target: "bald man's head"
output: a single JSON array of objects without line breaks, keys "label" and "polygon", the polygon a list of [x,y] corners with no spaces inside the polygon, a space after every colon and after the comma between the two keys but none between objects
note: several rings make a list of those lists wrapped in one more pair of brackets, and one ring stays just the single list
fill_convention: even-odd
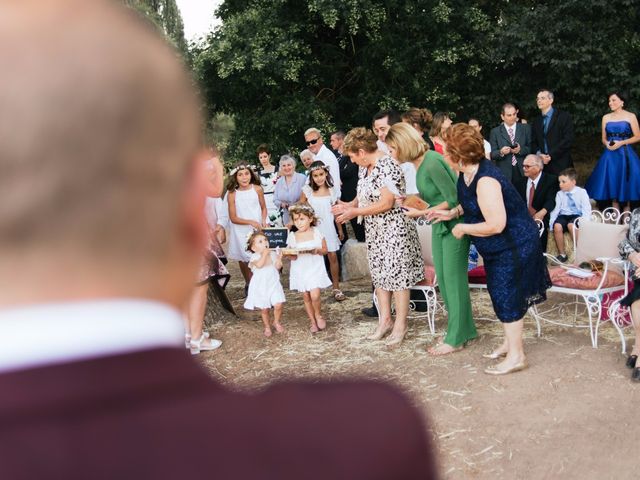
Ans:
[{"label": "bald man's head", "polygon": [[167,253],[179,232],[183,203],[182,195],[200,145],[200,122],[197,102],[188,76],[175,53],[162,38],[132,12],[113,1],[83,0],[0,0],[0,203],[0,252],[23,255],[38,251],[72,251],[75,255],[110,262],[155,261]]}]

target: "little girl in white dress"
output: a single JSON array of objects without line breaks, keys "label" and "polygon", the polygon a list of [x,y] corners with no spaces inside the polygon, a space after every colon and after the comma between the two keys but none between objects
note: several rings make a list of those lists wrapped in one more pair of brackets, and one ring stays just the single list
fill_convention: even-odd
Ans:
[{"label": "little girl in white dress", "polygon": [[249,285],[247,297],[243,307],[252,311],[255,307],[260,309],[264,326],[264,335],[268,337],[272,336],[270,317],[270,308],[274,308],[274,318],[273,325],[277,333],[283,333],[284,329],[280,322],[283,308],[283,304],[286,300],[280,280],[278,269],[282,268],[281,254],[270,250],[267,237],[261,231],[254,231],[247,240],[247,250],[252,253],[250,257],[249,266],[253,273]]},{"label": "little girl in white dress", "polygon": [[320,161],[315,161],[309,167],[309,185],[303,186],[300,203],[308,203],[313,209],[319,220],[318,228],[326,240],[329,264],[333,289],[333,296],[338,302],[347,299],[339,287],[339,264],[336,252],[340,249],[343,232],[342,228],[336,229],[335,219],[331,211],[332,206],[339,198],[338,190],[334,186],[333,180],[329,172],[329,167]]},{"label": "little girl in white dress", "polygon": [[288,247],[299,252],[286,255],[291,258],[290,277],[290,289],[302,292],[306,312],[310,321],[310,332],[315,333],[326,328],[326,322],[321,313],[321,303],[320,290],[331,285],[331,281],[326,272],[323,259],[323,255],[327,253],[327,244],[321,232],[315,227],[318,222],[313,210],[309,205],[299,203],[289,208],[289,213],[294,224],[298,230],[289,234],[287,242]]}]

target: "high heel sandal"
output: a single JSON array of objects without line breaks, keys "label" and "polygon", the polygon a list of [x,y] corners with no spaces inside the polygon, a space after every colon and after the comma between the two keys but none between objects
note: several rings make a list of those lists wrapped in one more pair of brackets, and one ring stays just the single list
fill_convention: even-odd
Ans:
[{"label": "high heel sandal", "polygon": [[[191,339],[190,344],[190,350],[192,355],[198,354],[202,351],[210,351],[214,350],[218,348],[222,345],[221,341],[216,339],[208,339],[204,332],[203,333],[200,338],[196,340]],[[209,340],[209,344],[202,344],[207,340]]]},{"label": "high heel sandal", "polygon": [[390,347],[394,347],[398,346],[403,342],[404,338],[406,335],[408,330],[404,330],[400,335],[395,335],[392,333],[389,337],[385,343],[385,346]]},{"label": "high heel sandal", "polygon": [[373,334],[366,337],[369,340],[377,341],[380,340],[386,336],[392,329],[392,325],[389,325],[389,326],[381,330],[380,330],[379,326]]}]

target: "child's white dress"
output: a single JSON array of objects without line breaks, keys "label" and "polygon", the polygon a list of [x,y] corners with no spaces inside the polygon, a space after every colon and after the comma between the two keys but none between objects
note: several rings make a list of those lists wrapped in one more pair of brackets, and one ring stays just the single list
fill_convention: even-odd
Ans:
[{"label": "child's white dress", "polygon": [[[308,253],[298,255],[296,260],[291,260],[290,275],[290,289],[305,292],[317,288],[325,288],[332,285],[326,271],[322,255],[313,254]],[[322,248],[323,234],[316,228],[312,227],[314,235],[311,240],[303,242],[296,242],[296,232],[290,232],[287,241],[288,248],[309,249]]]},{"label": "child's white dress", "polygon": [[[229,249],[227,257],[232,260],[246,262],[250,261],[251,252],[247,251],[246,244],[248,234],[255,229],[250,225],[235,224],[229,221]],[[237,217],[248,220],[252,220],[261,223],[262,221],[262,213],[258,195],[253,185],[249,190],[235,190],[235,205]]]},{"label": "child's white dress", "polygon": [[[280,282],[280,276],[278,271],[275,266],[276,258],[275,252],[270,252],[271,260],[272,263],[259,268],[252,266],[251,269],[253,274],[249,284],[248,294],[243,307],[248,310],[270,308],[277,304],[286,302],[283,288]],[[250,262],[259,260],[262,256],[256,252],[250,255]]]},{"label": "child's white dress", "polygon": [[320,221],[317,227],[325,238],[327,245],[328,252],[334,252],[340,250],[340,243],[336,229],[334,217],[331,211],[331,206],[338,200],[336,188],[330,187],[330,196],[313,196],[314,192],[309,185],[305,185],[302,190],[306,197],[308,202],[313,209]]}]

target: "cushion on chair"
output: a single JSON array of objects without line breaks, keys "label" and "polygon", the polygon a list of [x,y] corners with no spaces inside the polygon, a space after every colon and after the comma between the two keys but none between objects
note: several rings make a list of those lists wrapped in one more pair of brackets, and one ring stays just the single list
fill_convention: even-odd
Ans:
[{"label": "cushion on chair", "polygon": [[434,286],[436,276],[435,269],[433,266],[425,264],[424,271],[424,279],[416,284],[418,286]]},{"label": "cushion on chair", "polygon": [[432,249],[432,228],[430,224],[424,224],[418,223],[417,228],[420,243],[421,255],[423,259],[425,265],[433,266]]},{"label": "cushion on chair", "polygon": [[476,284],[486,284],[486,274],[485,269],[483,265],[482,265],[472,269],[468,271],[468,279],[469,283]]},{"label": "cushion on chair", "polygon": [[[554,286],[584,290],[593,290],[597,288],[602,278],[602,273],[599,272],[588,278],[580,278],[569,274],[565,268],[559,267],[551,267],[549,270],[551,280]],[[614,270],[609,270],[605,280],[601,288],[609,288],[624,285],[624,275]]]},{"label": "cushion on chair", "polygon": [[[625,238],[628,227],[627,225],[607,224],[588,221],[581,221],[579,230],[575,261],[578,265],[583,262],[593,260],[599,257],[608,257],[615,258],[619,257],[618,244]],[[608,269],[613,269],[620,274],[624,270],[621,264],[610,264]]]}]

